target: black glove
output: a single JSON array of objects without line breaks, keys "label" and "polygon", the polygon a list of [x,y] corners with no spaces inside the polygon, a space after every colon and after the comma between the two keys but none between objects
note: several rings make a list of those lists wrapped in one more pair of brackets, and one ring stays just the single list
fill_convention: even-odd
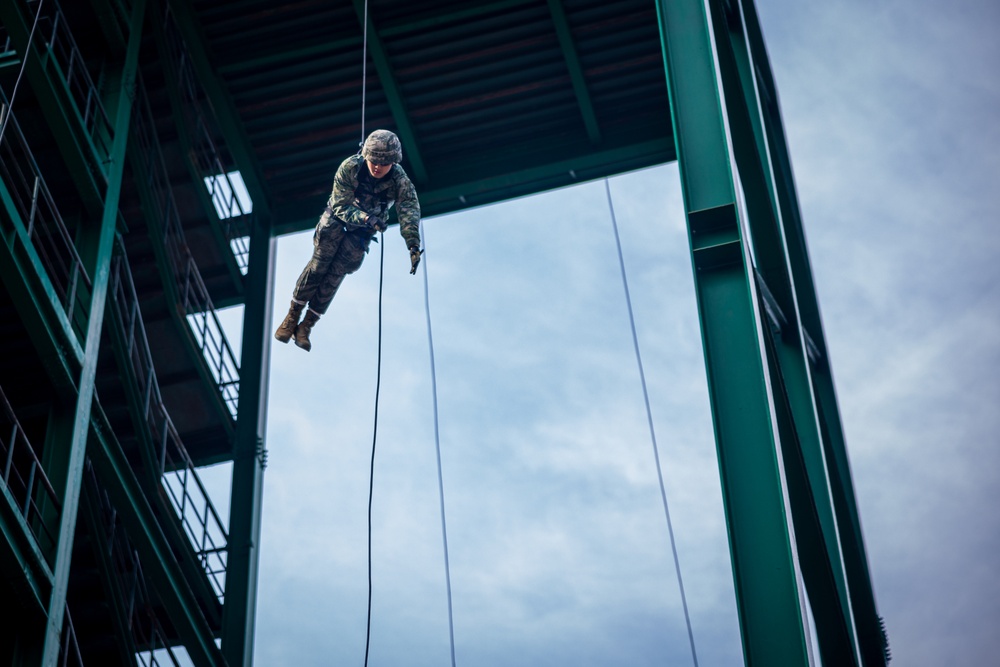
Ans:
[{"label": "black glove", "polygon": [[419,247],[414,246],[409,249],[410,253],[411,267],[410,275],[416,274],[415,273],[420,261],[420,257],[423,251],[418,248]]},{"label": "black glove", "polygon": [[377,216],[372,215],[368,215],[367,221],[372,227],[375,231],[379,232],[383,232],[387,229],[387,223]]}]

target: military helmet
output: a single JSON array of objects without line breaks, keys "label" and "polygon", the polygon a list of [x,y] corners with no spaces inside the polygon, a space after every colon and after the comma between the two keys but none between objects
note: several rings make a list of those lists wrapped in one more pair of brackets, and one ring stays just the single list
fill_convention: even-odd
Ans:
[{"label": "military helmet", "polygon": [[397,136],[389,130],[380,129],[372,132],[364,142],[361,153],[362,157],[375,164],[387,165],[402,162],[402,151],[401,144]]}]

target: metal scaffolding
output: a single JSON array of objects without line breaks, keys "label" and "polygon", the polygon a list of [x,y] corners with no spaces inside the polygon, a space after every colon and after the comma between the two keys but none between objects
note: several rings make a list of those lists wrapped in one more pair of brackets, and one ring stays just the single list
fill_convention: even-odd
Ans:
[{"label": "metal scaffolding", "polygon": [[[745,658],[752,665],[809,665],[808,611],[815,621],[821,663],[828,665],[886,665],[885,639],[875,604],[832,376],[773,78],[753,0],[500,0],[451,6],[417,2],[298,3],[276,7],[280,21],[246,0],[91,0],[62,7],[57,0],[0,1],[0,118],[9,119],[0,146],[0,342],[5,350],[0,368],[0,567],[15,621],[0,631],[0,661],[18,665],[182,664],[181,653],[197,665],[252,665],[266,446],[267,394],[276,237],[311,226],[336,156],[354,152],[361,29],[366,17],[374,73],[370,112],[399,131],[427,215],[444,213],[677,159],[680,169]],[[232,463],[230,517],[221,517],[199,475],[200,467],[221,462]],[[227,340],[216,308],[244,305],[240,360]],[[451,165],[450,154],[476,150],[476,165]],[[252,200],[252,207],[237,197],[236,172]],[[12,104],[10,96],[22,73],[25,82]]]}]

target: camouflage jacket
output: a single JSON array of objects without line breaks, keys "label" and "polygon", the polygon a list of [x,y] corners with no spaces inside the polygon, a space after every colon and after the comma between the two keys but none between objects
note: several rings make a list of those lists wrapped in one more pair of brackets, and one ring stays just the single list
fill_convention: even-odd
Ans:
[{"label": "camouflage jacket", "polygon": [[420,219],[420,208],[416,190],[401,166],[396,163],[383,178],[375,179],[368,171],[364,159],[359,155],[353,155],[342,162],[336,173],[332,190],[328,203],[328,211],[350,228],[371,228],[365,221],[365,213],[378,218],[384,222],[388,220],[389,212],[395,203],[400,226],[400,232],[409,248],[420,247],[419,223]]}]

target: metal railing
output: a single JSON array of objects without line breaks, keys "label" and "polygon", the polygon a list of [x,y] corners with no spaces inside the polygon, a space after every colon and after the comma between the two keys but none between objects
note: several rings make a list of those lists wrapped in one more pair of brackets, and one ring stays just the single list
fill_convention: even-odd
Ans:
[{"label": "metal railing", "polygon": [[118,238],[112,263],[109,290],[113,319],[124,339],[124,351],[129,361],[134,394],[141,397],[147,442],[155,448],[156,472],[165,495],[176,512],[214,591],[221,602],[224,596],[228,546],[227,531],[163,403],[131,273],[123,245]]},{"label": "metal railing", "polygon": [[170,661],[166,664],[182,667],[183,663],[178,658],[167,639],[168,635],[160,623],[155,611],[154,601],[144,575],[138,554],[132,545],[131,541],[106,490],[100,487],[96,474],[88,457],[87,464],[88,481],[100,504],[100,515],[105,525],[105,536],[107,540],[102,547],[111,559],[112,573],[122,594],[121,602],[126,612],[127,626],[131,632],[136,654],[136,663],[147,667],[162,664],[163,657]]},{"label": "metal railing", "polygon": [[192,155],[196,168],[209,190],[210,197],[218,213],[231,249],[242,273],[247,274],[249,255],[249,243],[248,232],[251,226],[252,206],[245,206],[238,194],[237,184],[229,174],[236,170],[231,159],[224,159],[213,137],[220,136],[217,120],[212,109],[203,102],[205,96],[195,73],[183,38],[174,20],[169,4],[165,7],[163,24],[167,50],[165,61],[167,68],[173,75],[181,97],[181,121],[185,124],[192,146]]},{"label": "metal railing", "polygon": [[[105,109],[97,87],[77,46],[69,25],[56,0],[48,0],[44,3],[39,21],[39,31],[51,56],[45,63],[51,64],[68,90],[96,154],[96,164],[102,176],[107,180],[106,163],[113,141],[113,126]],[[37,4],[37,0],[29,0],[29,6]]]},{"label": "metal railing", "polygon": [[2,482],[15,502],[42,553],[50,555],[54,554],[57,543],[57,536],[49,526],[57,526],[60,510],[58,496],[46,475],[39,459],[17,418],[1,386],[0,388],[0,462],[2,466]]},{"label": "metal railing", "polygon": [[[77,251],[73,239],[47,186],[35,159],[15,117],[11,116],[0,149],[0,175],[15,211],[10,216],[12,224],[21,226],[59,298],[60,304],[79,339],[83,343],[92,287],[90,278]],[[0,118],[10,111],[6,97],[0,90]]]},{"label": "metal railing", "polygon": [[132,124],[134,140],[138,149],[137,153],[146,157],[143,172],[150,192],[154,199],[154,211],[159,214],[168,259],[178,293],[179,306],[183,309],[196,343],[224,401],[233,417],[237,414],[239,391],[239,365],[226,337],[209,294],[185,239],[178,211],[155,132],[148,100],[141,79],[137,79],[135,113]]}]

